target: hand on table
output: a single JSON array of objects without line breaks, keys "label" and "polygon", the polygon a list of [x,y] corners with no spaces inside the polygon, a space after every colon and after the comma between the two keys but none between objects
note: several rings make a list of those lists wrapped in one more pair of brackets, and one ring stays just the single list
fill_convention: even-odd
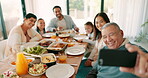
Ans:
[{"label": "hand on table", "polygon": [[81,43],[83,42],[83,39],[79,39],[81,40],[76,40]]},{"label": "hand on table", "polygon": [[91,59],[87,59],[85,63],[85,66],[92,66],[92,60]]},{"label": "hand on table", "polygon": [[78,27],[74,27],[74,30],[77,32],[79,32],[79,28]]},{"label": "hand on table", "polygon": [[59,31],[63,30],[63,28],[64,27],[60,26],[58,27],[57,28],[58,32]]},{"label": "hand on table", "polygon": [[129,50],[127,51],[132,52],[137,51],[138,54],[135,67],[131,68],[125,67],[120,67],[120,71],[124,72],[128,72],[136,75],[140,77],[146,77],[147,78],[148,76],[148,54],[143,52],[140,48],[134,45],[128,44],[125,45],[125,47]]}]

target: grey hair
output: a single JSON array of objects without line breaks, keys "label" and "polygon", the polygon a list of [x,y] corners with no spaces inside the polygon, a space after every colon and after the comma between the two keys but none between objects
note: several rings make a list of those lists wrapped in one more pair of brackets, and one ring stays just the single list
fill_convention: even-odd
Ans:
[{"label": "grey hair", "polygon": [[101,28],[102,30],[106,28],[106,27],[113,26],[120,30],[121,30],[118,24],[117,24],[113,22],[109,23],[107,23]]}]

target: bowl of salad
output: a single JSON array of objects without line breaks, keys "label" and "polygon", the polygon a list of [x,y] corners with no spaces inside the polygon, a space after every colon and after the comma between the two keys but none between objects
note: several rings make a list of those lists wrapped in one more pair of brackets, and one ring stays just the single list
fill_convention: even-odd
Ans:
[{"label": "bowl of salad", "polygon": [[35,46],[37,47],[30,47],[32,48],[28,47],[23,50],[23,51],[26,56],[39,56],[47,51],[46,49],[39,46]]},{"label": "bowl of salad", "polygon": [[49,67],[45,64],[41,63],[38,64],[33,64],[29,66],[29,70],[28,73],[33,76],[39,76],[45,73],[47,68]]}]

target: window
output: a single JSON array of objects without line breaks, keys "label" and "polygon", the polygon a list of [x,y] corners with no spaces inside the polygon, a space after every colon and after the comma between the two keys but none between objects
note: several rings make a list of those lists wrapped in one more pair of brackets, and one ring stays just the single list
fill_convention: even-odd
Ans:
[{"label": "window", "polygon": [[[1,0],[1,5],[2,9],[1,7],[2,11],[4,20],[5,27],[6,25],[6,31],[8,35],[10,31],[14,26],[16,26],[19,20],[23,18],[23,15],[21,5],[21,0],[11,0],[7,1],[5,0]],[[2,37],[1,31],[0,33],[0,37]]]},{"label": "window", "polygon": [[69,0],[69,7],[70,15],[76,24],[80,29],[80,33],[85,33],[84,25],[87,21],[91,21],[93,23],[95,15],[100,12],[101,4],[101,0]]}]

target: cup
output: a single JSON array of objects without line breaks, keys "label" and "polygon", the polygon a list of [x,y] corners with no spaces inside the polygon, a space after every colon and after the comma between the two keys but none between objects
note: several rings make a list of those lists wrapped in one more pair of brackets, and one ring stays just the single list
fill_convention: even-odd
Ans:
[{"label": "cup", "polygon": [[59,59],[58,57],[59,63],[66,63],[67,55],[64,53],[59,53]]}]

